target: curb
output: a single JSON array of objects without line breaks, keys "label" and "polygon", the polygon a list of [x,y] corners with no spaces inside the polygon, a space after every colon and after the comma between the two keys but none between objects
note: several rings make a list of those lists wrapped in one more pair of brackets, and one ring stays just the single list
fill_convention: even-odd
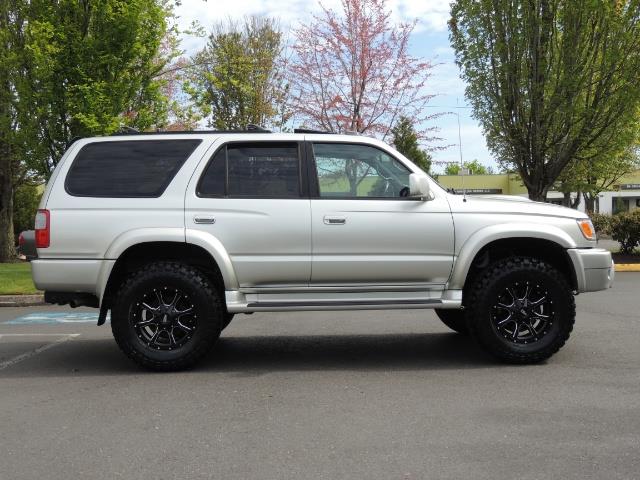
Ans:
[{"label": "curb", "polygon": [[640,272],[640,263],[635,263],[637,264],[615,264],[615,271],[618,272]]},{"label": "curb", "polygon": [[41,305],[45,303],[43,294],[37,294],[33,295],[0,295],[0,307],[11,307],[32,306]]}]

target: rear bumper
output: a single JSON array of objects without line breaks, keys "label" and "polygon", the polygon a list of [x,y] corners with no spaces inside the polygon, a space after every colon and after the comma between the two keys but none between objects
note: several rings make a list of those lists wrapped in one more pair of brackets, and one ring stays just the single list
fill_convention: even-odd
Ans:
[{"label": "rear bumper", "polygon": [[47,291],[58,292],[82,292],[96,294],[96,288],[102,267],[104,262],[102,260],[34,259],[31,263],[33,281],[38,289]]},{"label": "rear bumper", "polygon": [[572,261],[576,277],[578,292],[587,292],[603,290],[607,289],[611,287],[615,276],[614,265],[611,254],[608,250],[595,248],[589,249],[568,249],[567,251]]}]

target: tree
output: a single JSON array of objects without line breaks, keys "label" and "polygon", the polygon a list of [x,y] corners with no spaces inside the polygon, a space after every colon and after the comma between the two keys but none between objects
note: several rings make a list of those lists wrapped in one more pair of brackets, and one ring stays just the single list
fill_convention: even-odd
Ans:
[{"label": "tree", "polygon": [[450,37],[463,78],[467,81],[466,95],[472,106],[474,115],[481,123],[491,150],[506,163],[516,167],[532,200],[544,200],[548,190],[571,162],[603,157],[603,152],[610,153],[610,147],[628,128],[640,104],[640,83],[637,76],[640,66],[640,8],[638,0],[604,1],[556,0],[509,1],[505,0],[456,0],[451,6]]},{"label": "tree", "polygon": [[[640,168],[640,158],[637,146],[631,146],[620,152],[609,157],[600,157],[573,162],[566,168],[560,176],[561,184],[560,190],[565,194],[565,205],[569,201],[568,207],[576,208],[583,197],[586,211],[592,213],[596,211],[596,206],[599,194],[604,191],[610,190],[622,177]],[[570,192],[576,192],[577,196],[574,201],[570,201]]]},{"label": "tree", "polygon": [[14,69],[15,58],[10,30],[11,22],[9,6],[9,0],[0,0],[0,262],[12,261],[15,257],[14,231],[13,224],[13,184],[15,155],[13,145],[14,141],[13,128],[15,119],[14,98],[12,91],[12,73]]},{"label": "tree", "polygon": [[14,193],[14,210],[13,214],[14,234],[16,237],[20,232],[34,228],[34,221],[43,190],[42,186],[33,185],[26,183],[15,188]]},{"label": "tree", "polygon": [[115,132],[123,125],[146,129],[164,126],[167,116],[167,102],[162,90],[163,81],[156,77],[164,70],[166,60],[158,56],[160,44],[166,33],[169,2],[165,0],[94,0],[90,2],[73,0],[13,0],[11,9],[14,45],[17,58],[13,87],[16,93],[17,133],[21,138],[21,150],[31,167],[47,177],[58,162],[71,139],[78,136],[104,135]]},{"label": "tree", "polygon": [[392,143],[397,150],[412,161],[427,173],[430,173],[432,160],[431,156],[427,151],[420,149],[418,141],[418,135],[411,120],[407,117],[401,116],[396,124],[391,130],[392,136]]},{"label": "tree", "polygon": [[432,96],[423,92],[432,67],[430,63],[410,56],[408,52],[409,39],[416,23],[393,25],[384,0],[342,0],[341,15],[323,6],[321,15],[313,15],[309,22],[295,31],[294,56],[291,61],[290,70],[293,109],[309,126],[335,132],[351,131],[368,132],[384,138],[401,115],[411,118],[418,124],[433,117],[425,114],[423,108]]},{"label": "tree", "polygon": [[192,71],[186,89],[203,116],[208,117],[208,125],[220,129],[236,129],[245,128],[247,124],[253,124],[272,127],[282,127],[288,119],[288,115],[284,107],[287,90],[281,56],[283,49],[282,34],[275,20],[259,17],[248,17],[242,24],[231,21],[214,25],[205,48],[192,59]]},{"label": "tree", "polygon": [[15,191],[25,182],[47,178],[74,137],[114,133],[123,124],[145,129],[163,125],[167,116],[167,100],[162,91],[164,80],[157,77],[167,61],[159,52],[159,45],[167,30],[166,19],[172,8],[172,0],[96,0],[88,1],[66,0],[0,0],[0,262],[14,258],[13,228],[12,223]]},{"label": "tree", "polygon": [[[481,175],[492,174],[493,170],[489,167],[486,167],[482,164],[476,159],[472,161],[463,163],[463,167],[468,170],[470,175]],[[459,175],[461,166],[457,163],[448,163],[445,169],[445,175]]]}]

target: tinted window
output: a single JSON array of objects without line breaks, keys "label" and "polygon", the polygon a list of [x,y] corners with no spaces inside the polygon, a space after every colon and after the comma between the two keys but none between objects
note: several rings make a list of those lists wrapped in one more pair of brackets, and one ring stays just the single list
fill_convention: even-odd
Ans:
[{"label": "tinted window", "polygon": [[65,185],[69,194],[77,196],[104,197],[157,197],[161,195],[185,161],[202,140],[146,140],[144,141],[109,141],[94,143],[84,146],[77,155],[67,176]]},{"label": "tinted window", "polygon": [[226,149],[223,147],[215,154],[209,163],[200,181],[198,188],[198,194],[202,196],[225,196],[225,190],[226,166],[225,164],[226,154]]},{"label": "tinted window", "polygon": [[351,144],[314,144],[313,146],[320,197],[331,197],[354,198],[363,197],[374,198],[401,197],[400,191],[409,186],[409,176],[411,172],[401,163],[383,151],[371,146]]},{"label": "tinted window", "polygon": [[[237,144],[233,143],[226,147],[227,173],[225,194],[232,197],[269,197],[274,198],[298,197],[300,193],[300,168],[298,152],[298,147],[296,143],[263,143]],[[214,157],[208,166],[200,182],[198,189],[198,194],[204,196],[219,196],[223,190],[225,176],[224,155],[225,151],[223,147]]]}]

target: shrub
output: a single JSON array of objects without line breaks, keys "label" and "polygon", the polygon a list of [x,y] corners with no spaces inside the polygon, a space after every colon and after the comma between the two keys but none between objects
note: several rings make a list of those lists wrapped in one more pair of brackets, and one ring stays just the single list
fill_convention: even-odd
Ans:
[{"label": "shrub", "polygon": [[598,234],[611,235],[611,230],[612,216],[608,214],[592,213],[591,212],[590,217],[595,228]]},{"label": "shrub", "polygon": [[633,253],[634,248],[640,245],[640,209],[637,209],[632,212],[626,212],[618,214],[612,217],[611,226],[611,234],[612,238],[620,243],[621,247],[621,253],[629,254]]},{"label": "shrub", "polygon": [[21,231],[33,229],[34,225],[34,221],[39,202],[43,191],[42,187],[29,185],[25,184],[17,187],[14,193],[14,211],[13,215],[14,231],[16,238]]}]

